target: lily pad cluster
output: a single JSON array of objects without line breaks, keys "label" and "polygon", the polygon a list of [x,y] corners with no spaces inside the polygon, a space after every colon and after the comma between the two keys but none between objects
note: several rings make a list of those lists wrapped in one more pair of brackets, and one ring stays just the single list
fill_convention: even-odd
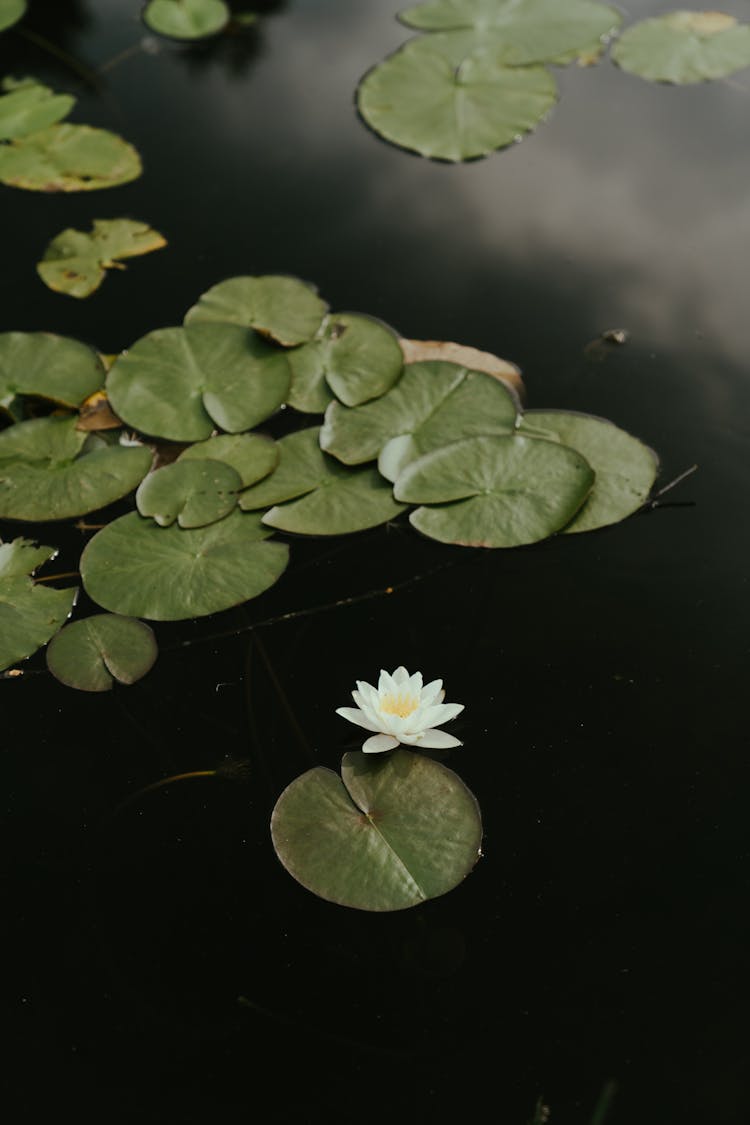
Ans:
[{"label": "lily pad cluster", "polygon": [[37,265],[37,272],[42,280],[49,288],[76,298],[85,298],[98,289],[108,269],[125,269],[120,260],[145,254],[164,247],[167,243],[163,236],[144,223],[128,219],[94,220],[92,232],[88,233],[70,228],[61,232],[47,246],[42,260]]}]

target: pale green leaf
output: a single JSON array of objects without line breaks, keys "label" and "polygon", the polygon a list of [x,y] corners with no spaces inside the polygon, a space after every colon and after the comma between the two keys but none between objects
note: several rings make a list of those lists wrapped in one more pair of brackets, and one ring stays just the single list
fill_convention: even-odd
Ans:
[{"label": "pale green leaf", "polygon": [[29,575],[44,562],[55,555],[55,548],[35,546],[31,540],[18,539],[0,546],[0,671],[5,669],[31,655],[49,640],[61,627],[71,611],[77,593],[77,589],[58,590],[34,583]]},{"label": "pale green leaf", "polygon": [[646,79],[677,84],[687,84],[725,77],[750,65],[750,26],[738,23],[735,17],[720,12],[674,11],[661,16],[634,24],[625,31],[612,50],[612,58],[622,69]]},{"label": "pale green leaf", "polygon": [[26,11],[26,0],[0,0],[0,31],[4,30],[14,24],[23,17]]},{"label": "pale green leaf", "polygon": [[111,690],[115,681],[129,686],[144,676],[152,667],[158,654],[157,644],[152,630],[142,622],[133,618],[101,613],[67,625],[53,638],[46,652],[47,666],[56,679],[68,686],[84,691],[97,692]]},{"label": "pale green leaf", "polygon": [[148,253],[166,246],[166,241],[160,233],[153,230],[145,223],[127,219],[94,220],[92,234],[70,228],[61,232],[47,246],[42,261],[37,264],[37,272],[46,285],[53,290],[78,298],[87,297],[99,287],[107,269],[117,266],[120,260]]},{"label": "pale green leaf", "polygon": [[178,39],[186,40],[199,39],[219,32],[224,28],[230,17],[230,11],[224,0],[149,0],[143,12],[143,20],[150,29],[159,34]]},{"label": "pale green leaf", "polygon": [[302,344],[315,336],[329,307],[318,295],[315,287],[296,278],[280,275],[265,275],[230,278],[210,288],[188,312],[185,317],[185,324],[207,321],[227,322],[251,328],[286,347]]},{"label": "pale green leaf", "polygon": [[[56,95],[49,87],[33,82],[21,84],[0,96],[0,142],[24,136],[45,129],[63,119],[71,110],[75,104],[75,98],[69,95]],[[2,16],[0,8],[0,29]]]}]

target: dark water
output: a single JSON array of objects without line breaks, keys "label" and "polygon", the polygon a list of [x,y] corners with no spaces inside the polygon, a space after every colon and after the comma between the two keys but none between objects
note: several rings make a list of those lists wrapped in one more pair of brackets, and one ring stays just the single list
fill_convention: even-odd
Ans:
[{"label": "dark water", "polygon": [[[8,1120],[47,1121],[52,1113],[106,1122],[445,1122],[464,1117],[521,1125],[543,1091],[557,1125],[587,1125],[604,1082],[619,1083],[611,1125],[746,1122],[747,802],[748,529],[748,71],[730,81],[681,90],[646,84],[611,66],[561,72],[562,99],[551,121],[515,149],[460,168],[426,162],[380,142],[356,120],[352,98],[359,76],[407,35],[395,22],[396,0],[290,0],[270,8],[252,36],[183,49],[146,36],[134,0],[34,3],[31,24],[96,75],[96,86],[12,32],[1,38],[2,72],[31,73],[80,96],[74,119],[121,131],[144,155],[144,178],[114,191],[55,198],[3,189],[2,328],[62,331],[113,353],[153,328],[175,323],[206,287],[234,273],[288,272],[315,281],[333,307],[378,314],[408,336],[459,340],[504,355],[524,368],[530,406],[575,408],[613,418],[661,452],[663,484],[696,462],[701,468],[659,508],[606,531],[510,552],[469,553],[424,541],[402,523],[337,542],[294,542],[290,572],[264,597],[210,621],[156,627],[163,653],[153,672],[135,687],[92,698],[52,683],[36,657],[26,677],[3,684],[3,911],[12,942],[4,973],[12,1047],[4,1062]],[[275,862],[266,823],[280,789],[312,763],[336,766],[354,731],[335,716],[354,682],[400,663],[446,680],[450,698],[467,704],[456,731],[466,744],[450,761],[480,798],[485,820],[485,857],[461,888],[418,909],[390,916],[365,915],[315,900]],[[45,290],[32,269],[48,240],[63,227],[123,215],[145,220],[167,235],[170,247],[110,276],[96,296],[78,303]],[[190,779],[127,800],[160,777],[230,765],[235,777]],[[627,328],[631,339],[598,362],[583,350],[604,329]],[[45,536],[75,566],[81,533],[53,524]],[[661,6],[630,0],[633,19]]]}]

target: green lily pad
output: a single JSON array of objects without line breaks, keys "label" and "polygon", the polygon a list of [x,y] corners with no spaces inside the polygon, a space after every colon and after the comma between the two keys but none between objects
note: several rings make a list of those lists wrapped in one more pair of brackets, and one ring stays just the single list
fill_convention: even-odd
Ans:
[{"label": "green lily pad", "polygon": [[8,409],[18,395],[33,395],[70,407],[77,407],[103,386],[105,375],[104,367],[97,353],[77,340],[46,333],[7,332],[0,334],[0,407]]},{"label": "green lily pad", "polygon": [[[68,95],[56,95],[49,87],[30,81],[16,84],[0,97],[0,141],[5,141],[27,135],[49,127],[67,116],[75,104],[76,99]],[[2,26],[2,9],[0,9],[0,30]],[[2,89],[6,89],[5,82]]]},{"label": "green lily pad", "polygon": [[229,7],[221,0],[149,0],[143,12],[143,20],[150,30],[162,35],[183,40],[199,39],[219,32],[224,28],[230,17]]},{"label": "green lily pad", "polygon": [[71,192],[95,190],[118,186],[136,179],[142,172],[140,157],[133,147],[112,132],[83,125],[66,124],[56,125],[0,145],[0,182],[14,187],[45,192]]},{"label": "green lily pad", "polygon": [[623,70],[649,80],[678,84],[687,84],[725,77],[750,65],[750,26],[738,23],[735,17],[720,12],[674,11],[662,16],[642,21],[629,27],[615,45],[611,57]]},{"label": "green lily pad", "polygon": [[456,162],[483,156],[514,142],[541,123],[556,101],[557,89],[553,76],[543,67],[508,67],[502,62],[502,49],[492,46],[478,48],[465,33],[443,33],[413,39],[367,74],[358,89],[358,109],[372,130],[393,143],[427,157]]},{"label": "green lily pad", "polygon": [[448,362],[428,361],[408,365],[398,383],[385,395],[371,403],[352,409],[334,403],[328,409],[321,432],[321,447],[346,464],[359,464],[378,457],[379,471],[393,482],[407,464],[429,451],[463,438],[481,434],[505,434],[513,432],[517,417],[517,400],[505,384],[495,377]]},{"label": "green lily pad", "polygon": [[185,317],[185,324],[207,321],[227,322],[251,328],[286,347],[297,345],[313,339],[329,306],[318,295],[315,286],[295,278],[281,275],[266,275],[230,278],[210,288],[188,312]]},{"label": "green lily pad", "polygon": [[542,62],[556,62],[562,57],[575,58],[578,52],[588,53],[592,44],[612,36],[620,25],[621,17],[615,9],[592,0],[467,0],[429,0],[399,14],[399,19],[408,26],[431,31],[450,31],[469,30],[475,32],[477,45],[491,45],[498,48],[497,61],[513,66]]},{"label": "green lily pad", "polygon": [[0,546],[0,671],[7,668],[31,655],[49,640],[62,626],[69,615],[76,598],[77,589],[58,590],[34,583],[30,576],[40,565],[57,554],[54,548],[38,547],[30,540],[19,538]]},{"label": "green lily pad", "polygon": [[594,484],[594,472],[585,459],[574,450],[554,442],[514,435],[469,438],[436,450],[407,466],[396,482],[394,492],[398,500],[425,505],[410,514],[410,522],[419,532],[442,542],[468,546],[499,548],[513,547],[538,542],[567,526],[586,500]]},{"label": "green lily pad", "polygon": [[321,452],[319,441],[320,428],[314,427],[293,432],[283,438],[277,443],[278,463],[272,474],[254,486],[245,490],[239,498],[240,507],[247,511],[263,509],[288,501],[311,491],[325,480],[327,473],[326,460]]},{"label": "green lily pad", "polygon": [[209,439],[216,425],[233,434],[252,428],[273,414],[286,400],[290,379],[290,370],[285,353],[265,341],[253,331],[228,323],[207,323],[153,331],[139,340],[114,363],[107,377],[107,389],[112,408],[129,425],[145,433],[177,441],[193,441]]},{"label": "green lily pad", "polygon": [[82,554],[80,568],[84,586],[89,596],[102,607],[116,613],[156,620],[181,620],[209,615],[243,603],[259,595],[275,583],[285,569],[288,561],[288,546],[265,540],[273,533],[261,524],[259,516],[234,511],[225,518],[205,528],[186,530],[176,525],[164,529],[135,513],[130,513],[110,523],[93,537]]},{"label": "green lily pad", "polygon": [[355,406],[385,393],[398,379],[403,366],[403,357],[398,337],[391,328],[376,319],[356,314],[336,314],[326,318],[316,339],[290,353],[292,380],[289,395],[289,404],[300,411],[314,413],[323,412],[333,399],[332,392],[348,406]]},{"label": "green lily pad", "polygon": [[0,518],[28,521],[61,520],[81,515],[104,507],[134,490],[148,471],[151,461],[151,451],[145,447],[124,448],[119,446],[98,448],[91,452],[81,452],[88,435],[76,429],[76,417],[62,419],[50,417],[21,422],[0,432]]},{"label": "green lily pad", "polygon": [[583,532],[617,523],[641,508],[649,495],[658,471],[658,459],[655,453],[636,438],[608,421],[589,415],[563,411],[531,411],[523,417],[519,432],[551,437],[583,455],[596,474],[594,489],[570,524],[563,529],[565,533]]},{"label": "green lily pad", "polygon": [[168,527],[177,520],[181,528],[199,528],[213,523],[227,515],[236,505],[238,491],[243,485],[239,475],[230,465],[207,459],[176,461],[151,473],[142,481],[136,494],[136,504],[141,515],[152,517],[160,527]]},{"label": "green lily pad", "polygon": [[98,692],[111,690],[115,681],[129,686],[142,678],[151,669],[158,655],[157,643],[152,630],[146,624],[133,618],[101,613],[65,626],[53,639],[47,649],[46,658],[48,669],[63,684],[83,691]]},{"label": "green lily pad", "polygon": [[26,11],[26,0],[0,0],[0,31],[4,30],[14,24],[23,17]]},{"label": "green lily pad", "polygon": [[69,228],[56,236],[47,246],[42,261],[37,264],[37,272],[46,285],[53,290],[78,298],[87,297],[98,288],[105,276],[106,270],[112,268],[125,269],[118,260],[145,254],[166,246],[164,237],[144,223],[127,219],[94,220],[92,234]]},{"label": "green lily pad", "polygon": [[241,478],[242,487],[246,488],[267,477],[277,466],[279,459],[279,449],[274,440],[262,434],[246,434],[230,435],[226,434],[216,436],[190,446],[180,454],[178,461],[205,459],[219,461],[231,466]]},{"label": "green lily pad", "polygon": [[340,775],[319,766],[296,778],[279,797],[272,815],[271,832],[276,855],[288,872],[303,886],[325,900],[356,909],[383,912],[408,908],[451,891],[468,875],[480,856],[482,825],[477,801],[455,772],[422,755],[402,749],[375,759],[359,751],[344,755]]}]

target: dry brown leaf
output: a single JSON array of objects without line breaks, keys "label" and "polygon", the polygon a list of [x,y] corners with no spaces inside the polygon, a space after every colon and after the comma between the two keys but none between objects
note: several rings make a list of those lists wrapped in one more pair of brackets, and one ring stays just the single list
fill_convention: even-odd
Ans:
[{"label": "dry brown leaf", "polygon": [[80,431],[91,432],[116,429],[122,426],[122,421],[115,415],[110,406],[106,393],[101,390],[95,392],[84,401],[80,409],[80,416],[75,428]]}]

